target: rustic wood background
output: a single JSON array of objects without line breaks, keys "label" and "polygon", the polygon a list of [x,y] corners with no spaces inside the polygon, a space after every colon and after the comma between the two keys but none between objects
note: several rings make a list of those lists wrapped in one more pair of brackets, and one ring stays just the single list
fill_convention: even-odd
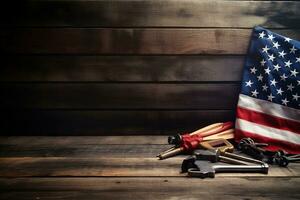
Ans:
[{"label": "rustic wood background", "polygon": [[156,157],[157,153],[172,147],[166,143],[166,136],[159,136],[51,136],[38,136],[28,137],[12,136],[0,137],[0,200],[7,200],[110,200],[114,199],[131,200],[172,200],[187,199],[191,200],[202,199],[232,199],[236,200],[269,199],[283,200],[291,199],[296,200],[300,199],[300,163],[290,163],[287,168],[274,165],[270,166],[268,175],[256,173],[217,173],[215,179],[187,178],[185,173],[180,173],[182,160],[188,155],[182,155],[159,161]]},{"label": "rustic wood background", "polygon": [[1,65],[0,72],[0,88],[1,92],[0,105],[1,112],[0,129],[2,134],[11,135],[85,135],[168,134],[175,132],[190,131],[207,124],[219,121],[226,121],[234,119],[234,111],[238,94],[244,60],[253,26],[260,25],[300,40],[300,1],[238,1],[160,0],[62,1],[39,1],[1,3],[0,34]]}]

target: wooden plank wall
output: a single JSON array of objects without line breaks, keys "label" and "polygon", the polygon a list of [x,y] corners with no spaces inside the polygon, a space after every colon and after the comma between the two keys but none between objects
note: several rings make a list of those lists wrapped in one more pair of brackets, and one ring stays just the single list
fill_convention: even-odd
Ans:
[{"label": "wooden plank wall", "polygon": [[2,95],[0,99],[1,119],[0,126],[1,134],[8,135],[84,135],[169,134],[173,132],[191,131],[203,125],[218,121],[234,120],[234,112],[240,83],[243,64],[253,26],[260,25],[296,39],[300,39],[300,1],[232,1],[188,0],[146,0],[62,1],[12,1],[1,5],[0,32],[0,48],[1,52],[0,85]]}]

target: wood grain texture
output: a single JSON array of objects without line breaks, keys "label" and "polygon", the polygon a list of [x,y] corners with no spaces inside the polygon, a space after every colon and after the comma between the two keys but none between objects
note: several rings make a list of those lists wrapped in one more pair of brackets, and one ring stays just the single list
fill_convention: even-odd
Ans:
[{"label": "wood grain texture", "polygon": [[174,1],[170,0],[158,1],[153,0],[129,1],[112,1],[27,1],[16,4],[10,4],[6,3],[2,8],[1,24],[7,26],[43,26],[47,27],[51,26],[76,27],[142,27],[238,27],[249,28],[259,24],[269,28],[300,27],[298,21],[300,16],[298,11],[300,7],[300,2],[294,2],[256,1],[208,1],[188,0],[182,1],[178,0]]},{"label": "wood grain texture", "polygon": [[[203,187],[199,192],[195,193],[189,190],[186,192],[180,192],[176,191],[169,195],[167,191],[157,192],[153,192],[149,190],[145,192],[134,192],[130,193],[126,192],[114,191],[103,192],[91,191],[86,192],[84,191],[71,191],[49,192],[43,191],[36,192],[32,191],[28,192],[3,192],[2,199],[6,199],[13,200],[11,199],[24,200],[40,199],[51,200],[55,199],[66,200],[80,200],[86,198],[92,200],[97,200],[101,199],[105,200],[118,199],[130,199],[134,200],[149,199],[156,199],[160,200],[171,199],[191,199],[195,200],[199,198],[199,196],[206,199],[219,199],[224,198],[234,199],[238,200],[242,198],[247,199],[273,199],[278,200],[282,199],[282,194],[286,193],[289,195],[284,195],[285,199],[297,199],[300,197],[293,188],[291,194],[290,191],[293,186],[290,186],[280,190],[274,194],[267,193],[274,187],[268,187],[263,190],[261,189],[259,193],[250,194],[245,190],[241,190],[244,188],[240,188],[240,193],[236,188],[234,192],[229,194],[222,192],[221,187],[219,193],[215,193],[215,190],[211,191],[210,189],[208,192],[203,188],[207,188],[205,184],[201,185],[199,185]],[[249,185],[255,185],[255,181],[251,181],[247,184],[241,186],[246,187]],[[257,190],[254,189],[251,191],[255,192]],[[272,181],[276,182],[276,179],[272,180]],[[298,185],[298,182],[294,183]]]},{"label": "wood grain texture", "polygon": [[[167,144],[167,136],[140,135],[136,135],[134,136],[72,136],[74,137],[66,136],[36,136],[32,137],[24,136],[0,136],[0,145],[6,145],[17,148],[22,147],[34,147],[34,148],[38,147],[49,146],[49,147],[54,146],[58,147],[61,146],[66,146],[89,145],[104,145],[102,144],[111,145],[125,144],[128,145],[138,144],[143,145],[163,145]],[[200,126],[196,129],[203,128]],[[178,132],[174,132],[175,135]]]},{"label": "wood grain texture", "polygon": [[[9,28],[0,31],[0,47],[1,51],[7,54],[13,53],[26,54],[128,54],[137,54],[141,55],[146,54],[235,54],[237,55],[246,53],[250,39],[251,29],[139,29],[129,28],[123,29],[115,28],[18,28]],[[277,32],[294,39],[300,39],[299,29],[293,30],[277,30]]]},{"label": "wood grain texture", "polygon": [[[291,187],[299,184],[300,179],[299,177],[289,178],[281,178],[283,179],[268,177],[261,178],[257,177],[216,177],[215,180],[209,179],[205,179],[173,177],[139,177],[135,178],[131,177],[126,178],[117,177],[105,178],[101,177],[93,178],[94,177],[86,178],[53,178],[36,178],[12,178],[8,179],[4,178],[0,178],[0,184],[3,191],[14,191],[23,190],[23,192],[28,192],[33,190],[42,192],[45,191],[59,192],[72,191],[105,192],[113,191],[122,193],[127,192],[133,194],[136,192],[163,193],[168,193],[164,195],[178,194],[183,193],[187,195],[191,193],[195,195],[203,194],[212,195],[215,193],[226,195],[234,195],[230,192],[237,193],[247,191],[244,195],[248,195],[254,197],[260,197],[265,195],[282,194],[282,190],[291,189],[286,195],[292,194],[295,191],[298,197],[299,195],[297,187]],[[274,189],[273,193],[269,192]],[[275,181],[279,184],[274,184]]]},{"label": "wood grain texture", "polygon": [[184,176],[179,174],[182,158],[176,158],[161,162],[156,158],[105,158],[99,158],[95,157],[91,158],[82,158],[62,157],[58,158],[54,157],[34,158],[25,157],[21,158],[0,158],[0,173],[2,177],[16,177],[47,176],[61,177],[70,176],[80,177],[93,176]]},{"label": "wood grain texture", "polygon": [[[120,158],[107,156],[102,158],[94,157],[78,157],[80,158],[72,157],[20,157],[0,158],[0,173],[1,177],[65,177],[69,176],[74,177],[145,177],[183,177],[187,174],[180,173],[182,161],[186,156],[179,156],[163,160],[159,160],[154,156],[153,158],[133,157],[125,157]],[[300,177],[300,165],[297,163],[293,163],[287,168],[283,168],[275,165],[269,168],[269,174],[253,173],[221,173],[215,175],[218,177],[237,177],[241,176],[248,177],[246,176],[263,177]]]},{"label": "wood grain texture", "polygon": [[44,110],[18,110],[12,109],[10,110],[1,110],[0,130],[2,135],[49,135],[54,136],[65,135],[79,135],[83,136],[92,135],[149,135],[170,134],[194,131],[203,126],[218,122],[234,120],[234,110],[184,110],[180,111],[172,110],[167,111],[159,110],[125,110],[121,111],[115,110]]},{"label": "wood grain texture", "polygon": [[1,108],[27,108],[50,109],[234,109],[236,105],[240,84],[147,84],[143,83],[139,84],[103,84],[99,83],[91,84],[63,84],[65,83],[49,84],[1,84],[0,89],[4,95],[0,102]]},{"label": "wood grain texture", "polygon": [[137,81],[150,82],[179,82],[183,81],[188,82],[217,81],[240,81],[244,62],[244,56],[1,56],[3,64],[0,69],[0,81],[5,82],[61,82],[76,82],[80,81],[93,82],[133,82]]},{"label": "wood grain texture", "polygon": [[[122,138],[127,139],[124,137],[119,137],[119,144],[92,144],[82,136],[81,139],[82,143],[75,144],[69,143],[59,142],[60,137],[56,138],[57,143],[44,144],[35,142],[38,138],[33,137],[33,143],[26,143],[27,138],[23,137],[23,145],[19,142],[9,144],[4,141],[0,145],[1,154],[0,155],[0,177],[26,177],[37,176],[41,177],[48,176],[61,177],[72,176],[76,177],[95,176],[105,177],[118,176],[131,176],[135,177],[140,176],[163,176],[167,177],[176,176],[185,176],[179,172],[182,161],[187,155],[181,155],[165,160],[158,160],[155,156],[163,150],[168,149],[170,145],[130,144],[123,144]],[[284,168],[276,166],[271,166],[269,173],[267,177],[280,176],[291,176],[296,177],[300,175],[299,172],[300,165],[296,163],[291,163],[288,168]],[[252,174],[235,173],[225,174],[218,174],[218,176],[267,176],[265,175],[256,173]],[[151,137],[144,136],[144,140],[149,140]],[[97,141],[97,136],[93,138]]]},{"label": "wood grain texture", "polygon": [[[12,150],[13,154],[0,158],[0,199],[120,199],[178,199],[197,199],[201,196],[207,198],[228,198],[233,199],[248,198],[262,198],[282,199],[282,195],[285,194],[285,199],[298,199],[300,165],[295,163],[286,168],[272,166],[268,175],[243,173],[223,173],[217,174],[215,180],[207,179],[187,178],[179,171],[182,160],[186,156],[180,156],[161,161],[151,156],[161,150],[156,146],[168,146],[143,144],[151,139],[159,141],[163,138],[152,136],[145,136],[137,138],[121,136],[123,137],[17,137],[0,137],[1,154]],[[114,151],[110,151],[114,148],[101,144],[103,141],[112,142],[113,145],[117,145]],[[122,144],[127,140],[138,144]],[[109,156],[104,152],[105,148],[110,152]],[[60,147],[60,153],[57,152]],[[140,157],[141,153],[144,157]],[[75,151],[77,156],[74,156]]]},{"label": "wood grain texture", "polygon": [[284,194],[284,199],[299,199],[299,188],[300,178],[294,178],[227,178],[224,177],[213,180],[208,179],[204,180],[194,179],[188,179],[172,177],[152,178],[119,178],[36,178],[0,179],[0,187],[3,189],[0,195],[1,199],[55,199],[77,199],[75,200],[88,199],[94,200],[103,199],[157,199],[161,200],[170,199],[199,199],[199,197],[206,199],[220,199],[224,198],[231,199],[274,199],[278,200],[282,199]]},{"label": "wood grain texture", "polygon": [[[60,145],[58,140],[61,138],[56,138],[58,144],[34,145],[29,145],[30,143],[26,145],[16,145],[0,144],[0,158],[19,157],[24,157],[28,156],[33,157],[70,157],[74,158],[79,157],[87,157],[108,158],[106,157],[115,158],[154,158],[161,152],[172,147],[171,145],[167,145],[167,136],[165,136],[165,144],[160,145],[158,144],[146,144],[148,145],[140,144],[101,144],[95,145],[89,144],[65,145]],[[80,139],[85,140],[84,137]],[[93,139],[101,140],[97,138]]]}]

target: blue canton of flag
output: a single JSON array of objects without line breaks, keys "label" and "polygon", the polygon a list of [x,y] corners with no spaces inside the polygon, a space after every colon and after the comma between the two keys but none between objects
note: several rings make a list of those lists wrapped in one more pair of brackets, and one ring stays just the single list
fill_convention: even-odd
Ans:
[{"label": "blue canton of flag", "polygon": [[291,39],[272,32],[261,27],[255,27],[252,37],[252,40],[247,60],[246,61],[245,69],[243,77],[242,89],[241,93],[247,95],[257,98],[298,109],[300,108],[300,42]]},{"label": "blue canton of flag", "polygon": [[277,34],[261,27],[255,27],[252,34],[251,42],[244,69],[241,90],[237,107],[236,118],[236,126],[235,137],[236,141],[240,141],[243,137],[250,137],[258,142],[269,143],[268,150],[275,150],[281,149],[291,153],[300,153],[300,42]]}]

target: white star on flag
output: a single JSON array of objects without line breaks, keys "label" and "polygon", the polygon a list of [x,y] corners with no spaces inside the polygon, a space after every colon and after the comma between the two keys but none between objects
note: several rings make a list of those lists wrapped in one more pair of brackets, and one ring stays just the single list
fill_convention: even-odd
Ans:
[{"label": "white star on flag", "polygon": [[285,81],[287,79],[285,78],[289,78],[285,75],[285,72],[281,77],[280,75],[281,80]]},{"label": "white star on flag", "polygon": [[278,82],[274,79],[273,79],[270,84],[271,85],[276,86],[276,85]]},{"label": "white star on flag", "polygon": [[296,69],[289,71],[291,72],[291,76],[292,76],[296,77],[299,72],[296,71]]},{"label": "white star on flag", "polygon": [[269,58],[267,59],[273,61],[275,58],[273,55],[272,53],[272,55],[268,55]]},{"label": "white star on flag", "polygon": [[268,53],[268,51],[269,49],[267,45],[263,48],[262,49],[263,54],[264,53]]},{"label": "white star on flag", "polygon": [[258,81],[263,81],[263,76],[260,74],[261,75],[257,76]]},{"label": "white star on flag", "polygon": [[280,52],[279,53],[279,57],[285,58],[283,57],[287,54],[284,52],[284,50]]},{"label": "white star on flag", "polygon": [[265,35],[264,31],[260,33],[259,34],[259,38],[264,38]]},{"label": "white star on flag", "polygon": [[273,97],[274,98],[276,97],[272,95],[272,92],[269,96],[268,94],[268,100],[271,101],[272,101]]},{"label": "white star on flag", "polygon": [[290,48],[290,53],[296,54],[295,53],[297,49],[293,46],[294,47]]},{"label": "white star on flag", "polygon": [[264,66],[266,62],[264,59],[260,61],[261,66]]},{"label": "white star on flag", "polygon": [[266,69],[264,69],[265,73],[269,75],[271,71],[269,68],[269,67]]},{"label": "white star on flag", "polygon": [[279,71],[280,67],[281,68],[277,63],[275,66],[274,64],[274,69],[277,71]]},{"label": "white star on flag", "polygon": [[271,34],[269,36],[268,34],[268,39],[272,41],[274,40],[272,39],[276,38]]},{"label": "white star on flag", "polygon": [[284,62],[286,67],[289,67],[289,69],[292,64],[289,59],[288,61],[286,61],[288,62]]},{"label": "white star on flag", "polygon": [[251,73],[255,74],[257,70],[254,66],[253,68],[250,68]]},{"label": "white star on flag", "polygon": [[277,49],[278,49],[279,45],[280,46],[278,42],[273,42],[273,47]]},{"label": "white star on flag", "polygon": [[286,39],[283,41],[288,42],[292,41],[291,40],[291,39],[287,37],[283,37]]},{"label": "white star on flag", "polygon": [[288,89],[286,89],[292,91],[294,87],[292,84],[292,83],[288,85],[287,86]]},{"label": "white star on flag", "polygon": [[252,96],[258,97],[256,96],[260,93],[256,91],[258,90],[255,90],[251,92],[252,94]]},{"label": "white star on flag", "polygon": [[267,91],[268,87],[266,84],[261,87],[263,87],[263,91]]},{"label": "white star on flag", "polygon": [[286,99],[288,98],[286,98],[282,100],[282,104],[287,105],[288,102],[290,102]]},{"label": "white star on flag", "polygon": [[251,86],[253,83],[250,79],[247,83],[246,81],[246,86],[252,87]]},{"label": "white star on flag", "polygon": [[291,95],[293,96],[293,100],[299,101],[298,100],[298,99],[300,96],[299,97],[297,92],[295,95]]},{"label": "white star on flag", "polygon": [[282,95],[283,91],[280,87],[278,90],[277,88],[277,94]]}]

